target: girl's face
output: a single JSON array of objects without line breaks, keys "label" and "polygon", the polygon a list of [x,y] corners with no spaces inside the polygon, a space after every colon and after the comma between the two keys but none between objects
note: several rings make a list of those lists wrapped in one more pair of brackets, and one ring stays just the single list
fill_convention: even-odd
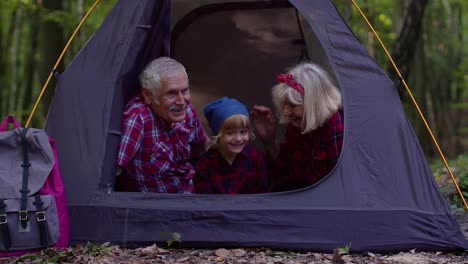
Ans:
[{"label": "girl's face", "polygon": [[248,143],[249,139],[250,130],[247,128],[229,128],[220,135],[219,140],[219,147],[225,154],[230,156],[239,154]]},{"label": "girl's face", "polygon": [[284,117],[286,117],[289,123],[296,127],[301,127],[304,113],[304,109],[303,105],[298,105],[294,104],[287,100],[284,104],[283,109],[283,113]]}]

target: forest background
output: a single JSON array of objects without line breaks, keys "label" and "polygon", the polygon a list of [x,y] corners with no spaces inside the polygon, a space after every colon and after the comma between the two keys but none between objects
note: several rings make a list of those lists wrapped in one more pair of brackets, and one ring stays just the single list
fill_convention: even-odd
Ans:
[{"label": "forest background", "polygon": [[[466,37],[468,32],[468,0],[355,0],[378,33],[404,77],[442,150],[447,157],[459,161],[460,157],[467,161],[462,163],[462,175],[457,178],[466,178],[466,188],[468,194],[468,159],[466,155],[468,148],[468,58],[467,54],[468,42]],[[0,117],[14,116],[25,125],[42,88],[65,45],[82,18],[96,0],[0,0]],[[334,0],[335,4],[356,35],[381,67],[386,70],[393,80],[399,79],[381,46],[350,0]],[[88,18],[69,47],[57,69],[58,73],[63,72],[86,42],[97,29],[117,0],[102,0]],[[428,160],[440,160],[439,153],[432,140],[407,91],[401,86],[400,95],[409,119],[412,124]],[[56,79],[52,78],[31,122],[31,127],[42,127],[55,90]]]}]

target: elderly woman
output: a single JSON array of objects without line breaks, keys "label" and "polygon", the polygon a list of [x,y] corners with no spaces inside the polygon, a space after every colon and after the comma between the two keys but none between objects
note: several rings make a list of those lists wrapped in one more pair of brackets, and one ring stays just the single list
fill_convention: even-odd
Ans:
[{"label": "elderly woman", "polygon": [[341,152],[343,137],[343,126],[342,97],[340,90],[333,84],[327,72],[316,64],[308,63],[301,63],[293,68],[286,74],[280,74],[277,78],[278,84],[273,87],[273,101],[279,115],[279,122],[288,124],[284,142],[280,144],[276,141],[275,133],[276,129],[275,121],[272,112],[268,107],[255,105],[251,111],[251,115],[259,137],[263,144],[270,160],[270,175],[274,191],[285,191],[303,188],[316,183],[332,171],[336,164]]}]

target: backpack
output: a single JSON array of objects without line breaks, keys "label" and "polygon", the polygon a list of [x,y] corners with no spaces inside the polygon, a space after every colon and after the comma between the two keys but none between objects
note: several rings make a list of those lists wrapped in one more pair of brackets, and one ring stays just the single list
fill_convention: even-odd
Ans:
[{"label": "backpack", "polygon": [[[53,246],[60,248],[68,247],[70,231],[70,226],[63,181],[60,173],[55,143],[43,130],[34,128],[22,128],[18,122],[9,115],[0,125],[0,257],[7,256],[16,256]],[[14,130],[7,131],[8,122],[14,124]]]}]

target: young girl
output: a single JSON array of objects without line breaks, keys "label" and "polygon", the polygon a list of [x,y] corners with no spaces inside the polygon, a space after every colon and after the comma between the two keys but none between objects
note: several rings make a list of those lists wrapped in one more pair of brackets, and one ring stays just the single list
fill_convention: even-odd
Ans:
[{"label": "young girl", "polygon": [[235,99],[224,97],[210,103],[205,106],[204,111],[205,116],[208,121],[214,136],[211,148],[199,159],[195,167],[196,174],[194,179],[195,189],[195,193],[224,194],[248,194],[264,192],[268,192],[268,187],[266,161],[261,153],[254,148],[248,146],[249,141],[254,139],[250,123],[248,110],[245,105]]}]

